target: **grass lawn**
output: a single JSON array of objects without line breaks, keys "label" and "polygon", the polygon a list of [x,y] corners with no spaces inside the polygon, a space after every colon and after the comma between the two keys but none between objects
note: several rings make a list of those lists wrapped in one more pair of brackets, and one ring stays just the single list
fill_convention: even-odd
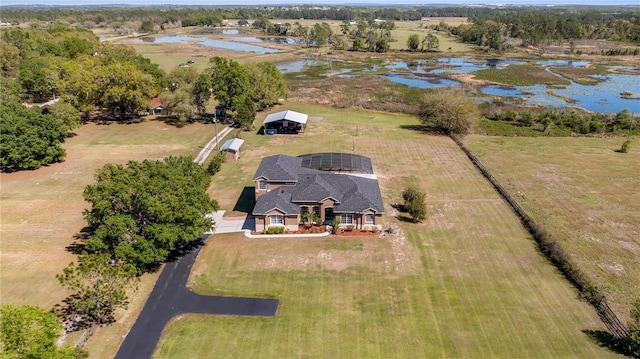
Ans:
[{"label": "grass lawn", "polygon": [[640,149],[634,148],[627,154],[616,153],[625,138],[505,138],[473,136],[467,139],[469,145],[500,182],[512,193],[517,195],[517,199],[533,218],[554,234],[578,265],[606,295],[616,314],[627,322],[632,301],[640,297],[640,227]]},{"label": "grass lawn", "polygon": [[[198,293],[277,297],[282,302],[275,318],[248,318],[217,316],[185,315],[175,319],[165,331],[154,358],[208,358],[213,357],[250,358],[544,358],[617,357],[590,340],[583,330],[605,330],[593,309],[577,299],[577,293],[537,251],[533,241],[507,206],[448,137],[431,136],[415,130],[417,120],[409,116],[339,109],[291,103],[273,110],[293,109],[323,118],[310,120],[305,136],[293,137],[244,134],[245,146],[241,160],[225,164],[215,177],[210,192],[227,211],[233,209],[244,186],[248,186],[262,156],[280,153],[293,155],[317,151],[355,152],[372,158],[386,206],[385,225],[395,228],[394,234],[370,237],[329,237],[314,239],[249,239],[239,234],[216,235],[209,238],[195,265],[190,279],[191,287]],[[411,182],[427,192],[428,220],[418,225],[400,221],[390,204],[401,202],[401,191]]]},{"label": "grass lawn", "polygon": [[[182,155],[195,156],[213,135],[213,126],[200,124],[188,125],[180,129],[158,121],[151,121],[135,124],[85,125],[74,131],[76,136],[67,139],[64,145],[67,155],[65,162],[51,165],[34,171],[24,171],[13,173],[2,173],[0,180],[1,197],[0,260],[0,291],[2,304],[32,304],[48,309],[59,303],[68,295],[55,278],[76,256],[64,249],[73,242],[73,238],[86,224],[82,216],[83,211],[87,206],[82,197],[83,188],[94,181],[94,171],[107,163],[125,163],[130,160],[160,159],[170,155]],[[87,344],[92,357],[101,358],[113,357],[124,335],[132,324],[140,308],[155,282],[156,275],[147,275],[140,284],[140,290],[131,297],[130,310],[116,314],[118,322],[112,326],[101,329]]]}]

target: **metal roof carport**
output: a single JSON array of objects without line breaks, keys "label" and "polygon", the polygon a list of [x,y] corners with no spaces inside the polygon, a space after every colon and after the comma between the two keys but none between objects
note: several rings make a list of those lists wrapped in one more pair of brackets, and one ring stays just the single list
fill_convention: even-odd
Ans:
[{"label": "metal roof carport", "polygon": [[290,110],[286,110],[268,115],[265,119],[263,123],[265,127],[265,134],[273,134],[277,133],[292,134],[298,134],[303,133],[309,116],[306,114]]}]

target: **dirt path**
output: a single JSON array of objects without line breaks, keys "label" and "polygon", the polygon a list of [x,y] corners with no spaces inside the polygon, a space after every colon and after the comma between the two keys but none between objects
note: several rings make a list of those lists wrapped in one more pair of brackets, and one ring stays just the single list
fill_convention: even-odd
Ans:
[{"label": "dirt path", "polygon": [[206,159],[210,154],[214,148],[218,147],[220,142],[228,133],[232,131],[233,127],[224,127],[218,134],[212,138],[196,157],[194,160],[195,163],[202,165]]}]

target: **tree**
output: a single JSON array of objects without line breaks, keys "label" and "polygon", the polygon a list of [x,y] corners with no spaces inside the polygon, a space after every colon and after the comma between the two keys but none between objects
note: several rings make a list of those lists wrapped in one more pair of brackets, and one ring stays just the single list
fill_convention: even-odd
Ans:
[{"label": "tree", "polygon": [[255,64],[248,64],[244,66],[251,86],[251,100],[256,103],[258,111],[278,103],[280,99],[286,99],[288,95],[288,89],[282,75],[276,66],[270,62],[262,62]]},{"label": "tree", "polygon": [[191,89],[192,98],[193,104],[197,112],[201,114],[204,114],[206,110],[206,104],[211,95],[210,88],[211,90],[211,75],[203,73],[198,76],[193,85]]},{"label": "tree", "polygon": [[34,101],[41,102],[47,101],[53,98],[57,92],[57,86],[59,78],[59,66],[62,61],[59,57],[51,56],[41,56],[22,60],[18,74],[21,85],[25,92],[32,97]]},{"label": "tree", "polygon": [[251,130],[253,126],[253,121],[255,120],[256,112],[254,104],[249,97],[245,97],[245,101],[242,105],[238,107],[237,111],[236,118],[238,122],[243,129],[247,131]]},{"label": "tree", "polygon": [[62,328],[61,319],[55,314],[35,306],[25,305],[17,307],[8,304],[0,307],[0,357],[4,358],[56,359],[70,359],[78,357],[80,353],[69,346],[57,347],[56,340]]},{"label": "tree", "polygon": [[143,21],[140,27],[140,31],[145,32],[153,32],[155,29],[155,24],[152,22],[154,21],[145,20],[147,21]]},{"label": "tree", "polygon": [[378,39],[380,40],[376,41],[375,47],[375,51],[379,53],[381,53],[388,52],[389,48],[389,44],[388,44],[387,40],[383,39]]},{"label": "tree", "polygon": [[59,122],[61,127],[65,131],[70,131],[79,127],[80,125],[80,115],[77,109],[73,106],[71,104],[59,101],[55,104],[48,107],[43,110],[43,114],[49,114]]},{"label": "tree", "polygon": [[355,38],[353,41],[351,49],[354,51],[357,51],[363,48],[364,44],[362,39],[360,38]]},{"label": "tree", "polygon": [[234,111],[245,102],[245,97],[249,95],[250,89],[249,80],[245,69],[235,60],[219,57],[213,57],[210,61],[211,66],[208,70],[210,74],[214,97],[225,112],[230,110]]},{"label": "tree", "polygon": [[462,89],[454,88],[444,88],[427,95],[419,111],[419,118],[422,124],[433,127],[436,131],[441,131],[447,134],[459,134],[464,135],[468,132],[479,117],[479,111],[477,106],[470,97],[466,95]]},{"label": "tree", "polygon": [[103,89],[99,84],[100,76],[95,76],[103,73],[102,66],[95,58],[86,56],[72,61],[63,62],[60,67],[61,71],[58,87],[61,89],[61,99],[75,106],[79,111],[84,113],[84,118],[88,119],[90,112],[96,105]]},{"label": "tree", "polygon": [[316,23],[310,30],[309,34],[310,40],[312,44],[319,48],[320,47],[326,45],[332,35],[332,31],[328,24],[323,22],[324,23]]},{"label": "tree", "polygon": [[127,62],[120,63],[116,62],[103,68],[103,72],[98,75],[101,79],[103,86],[101,93],[100,103],[105,107],[114,113],[119,113],[122,119],[129,113],[130,114],[146,109],[149,100],[152,96],[154,87],[152,76],[145,73],[132,64]]},{"label": "tree", "polygon": [[192,94],[188,88],[179,88],[174,91],[164,92],[160,95],[161,102],[166,108],[168,113],[172,115],[177,116],[179,125],[183,125],[187,120],[191,118],[195,108],[193,104]]},{"label": "tree", "polygon": [[426,213],[425,194],[415,187],[416,186],[411,185],[403,191],[402,196],[404,201],[404,205],[405,210],[409,213],[415,223],[420,222],[426,219]]},{"label": "tree", "polygon": [[86,242],[86,250],[93,253],[109,252],[114,260],[134,265],[139,273],[153,270],[162,262],[166,260],[170,250],[195,239],[211,228],[213,223],[205,215],[217,209],[217,203],[209,198],[206,191],[210,182],[210,177],[202,166],[195,164],[189,157],[170,157],[162,161],[129,162],[127,166],[108,164],[96,172],[96,184],[88,185],[84,191],[84,199],[91,204],[91,209],[84,212],[84,216],[91,230],[90,234]]},{"label": "tree", "polygon": [[418,47],[420,44],[419,35],[415,34],[411,34],[413,35],[410,35],[407,41],[407,46],[409,51],[413,52],[417,51]]},{"label": "tree", "polygon": [[61,145],[66,137],[66,130],[61,123],[52,116],[43,114],[39,108],[29,109],[18,103],[0,103],[0,167],[8,171],[40,168],[41,166],[63,161],[66,154]]},{"label": "tree", "polygon": [[439,47],[439,39],[434,35],[430,33],[423,38],[422,43],[422,45],[423,49],[426,45],[426,50],[430,52],[433,51],[437,51]]},{"label": "tree", "polygon": [[66,301],[69,306],[68,314],[75,316],[79,314],[88,323],[104,324],[113,322],[113,313],[118,308],[126,308],[128,303],[126,291],[133,283],[136,275],[136,268],[131,264],[112,260],[110,253],[94,254],[84,253],[78,257],[79,264],[71,263],[64,269],[63,273],[56,276],[60,283],[66,288],[75,292]]}]

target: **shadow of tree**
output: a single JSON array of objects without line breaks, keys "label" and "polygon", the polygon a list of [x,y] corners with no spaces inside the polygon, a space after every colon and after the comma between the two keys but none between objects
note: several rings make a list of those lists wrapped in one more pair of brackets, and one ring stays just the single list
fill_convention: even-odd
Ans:
[{"label": "shadow of tree", "polygon": [[206,237],[200,237],[186,243],[171,251],[167,257],[166,262],[173,262],[179,259],[194,250],[202,246]]},{"label": "shadow of tree", "polygon": [[443,132],[432,126],[424,125],[400,125],[400,128],[404,129],[423,133],[427,134],[436,135],[446,136],[447,134]]},{"label": "shadow of tree", "polygon": [[404,222],[411,223],[415,223],[411,217],[403,215],[399,215],[396,217],[399,221]]},{"label": "shadow of tree", "polygon": [[65,247],[65,250],[71,253],[78,255],[82,254],[85,250],[86,246],[87,245],[83,242],[86,241],[91,233],[91,227],[85,226],[77,233],[73,236],[74,242],[69,245],[70,246]]},{"label": "shadow of tree", "polygon": [[612,351],[632,358],[640,358],[640,343],[635,342],[630,338],[625,338],[621,339],[617,338],[610,333],[605,331],[583,330],[583,332],[599,345]]},{"label": "shadow of tree", "polygon": [[245,212],[246,213],[251,213],[254,205],[255,191],[255,187],[244,187],[235,205],[234,206],[233,211]]}]

